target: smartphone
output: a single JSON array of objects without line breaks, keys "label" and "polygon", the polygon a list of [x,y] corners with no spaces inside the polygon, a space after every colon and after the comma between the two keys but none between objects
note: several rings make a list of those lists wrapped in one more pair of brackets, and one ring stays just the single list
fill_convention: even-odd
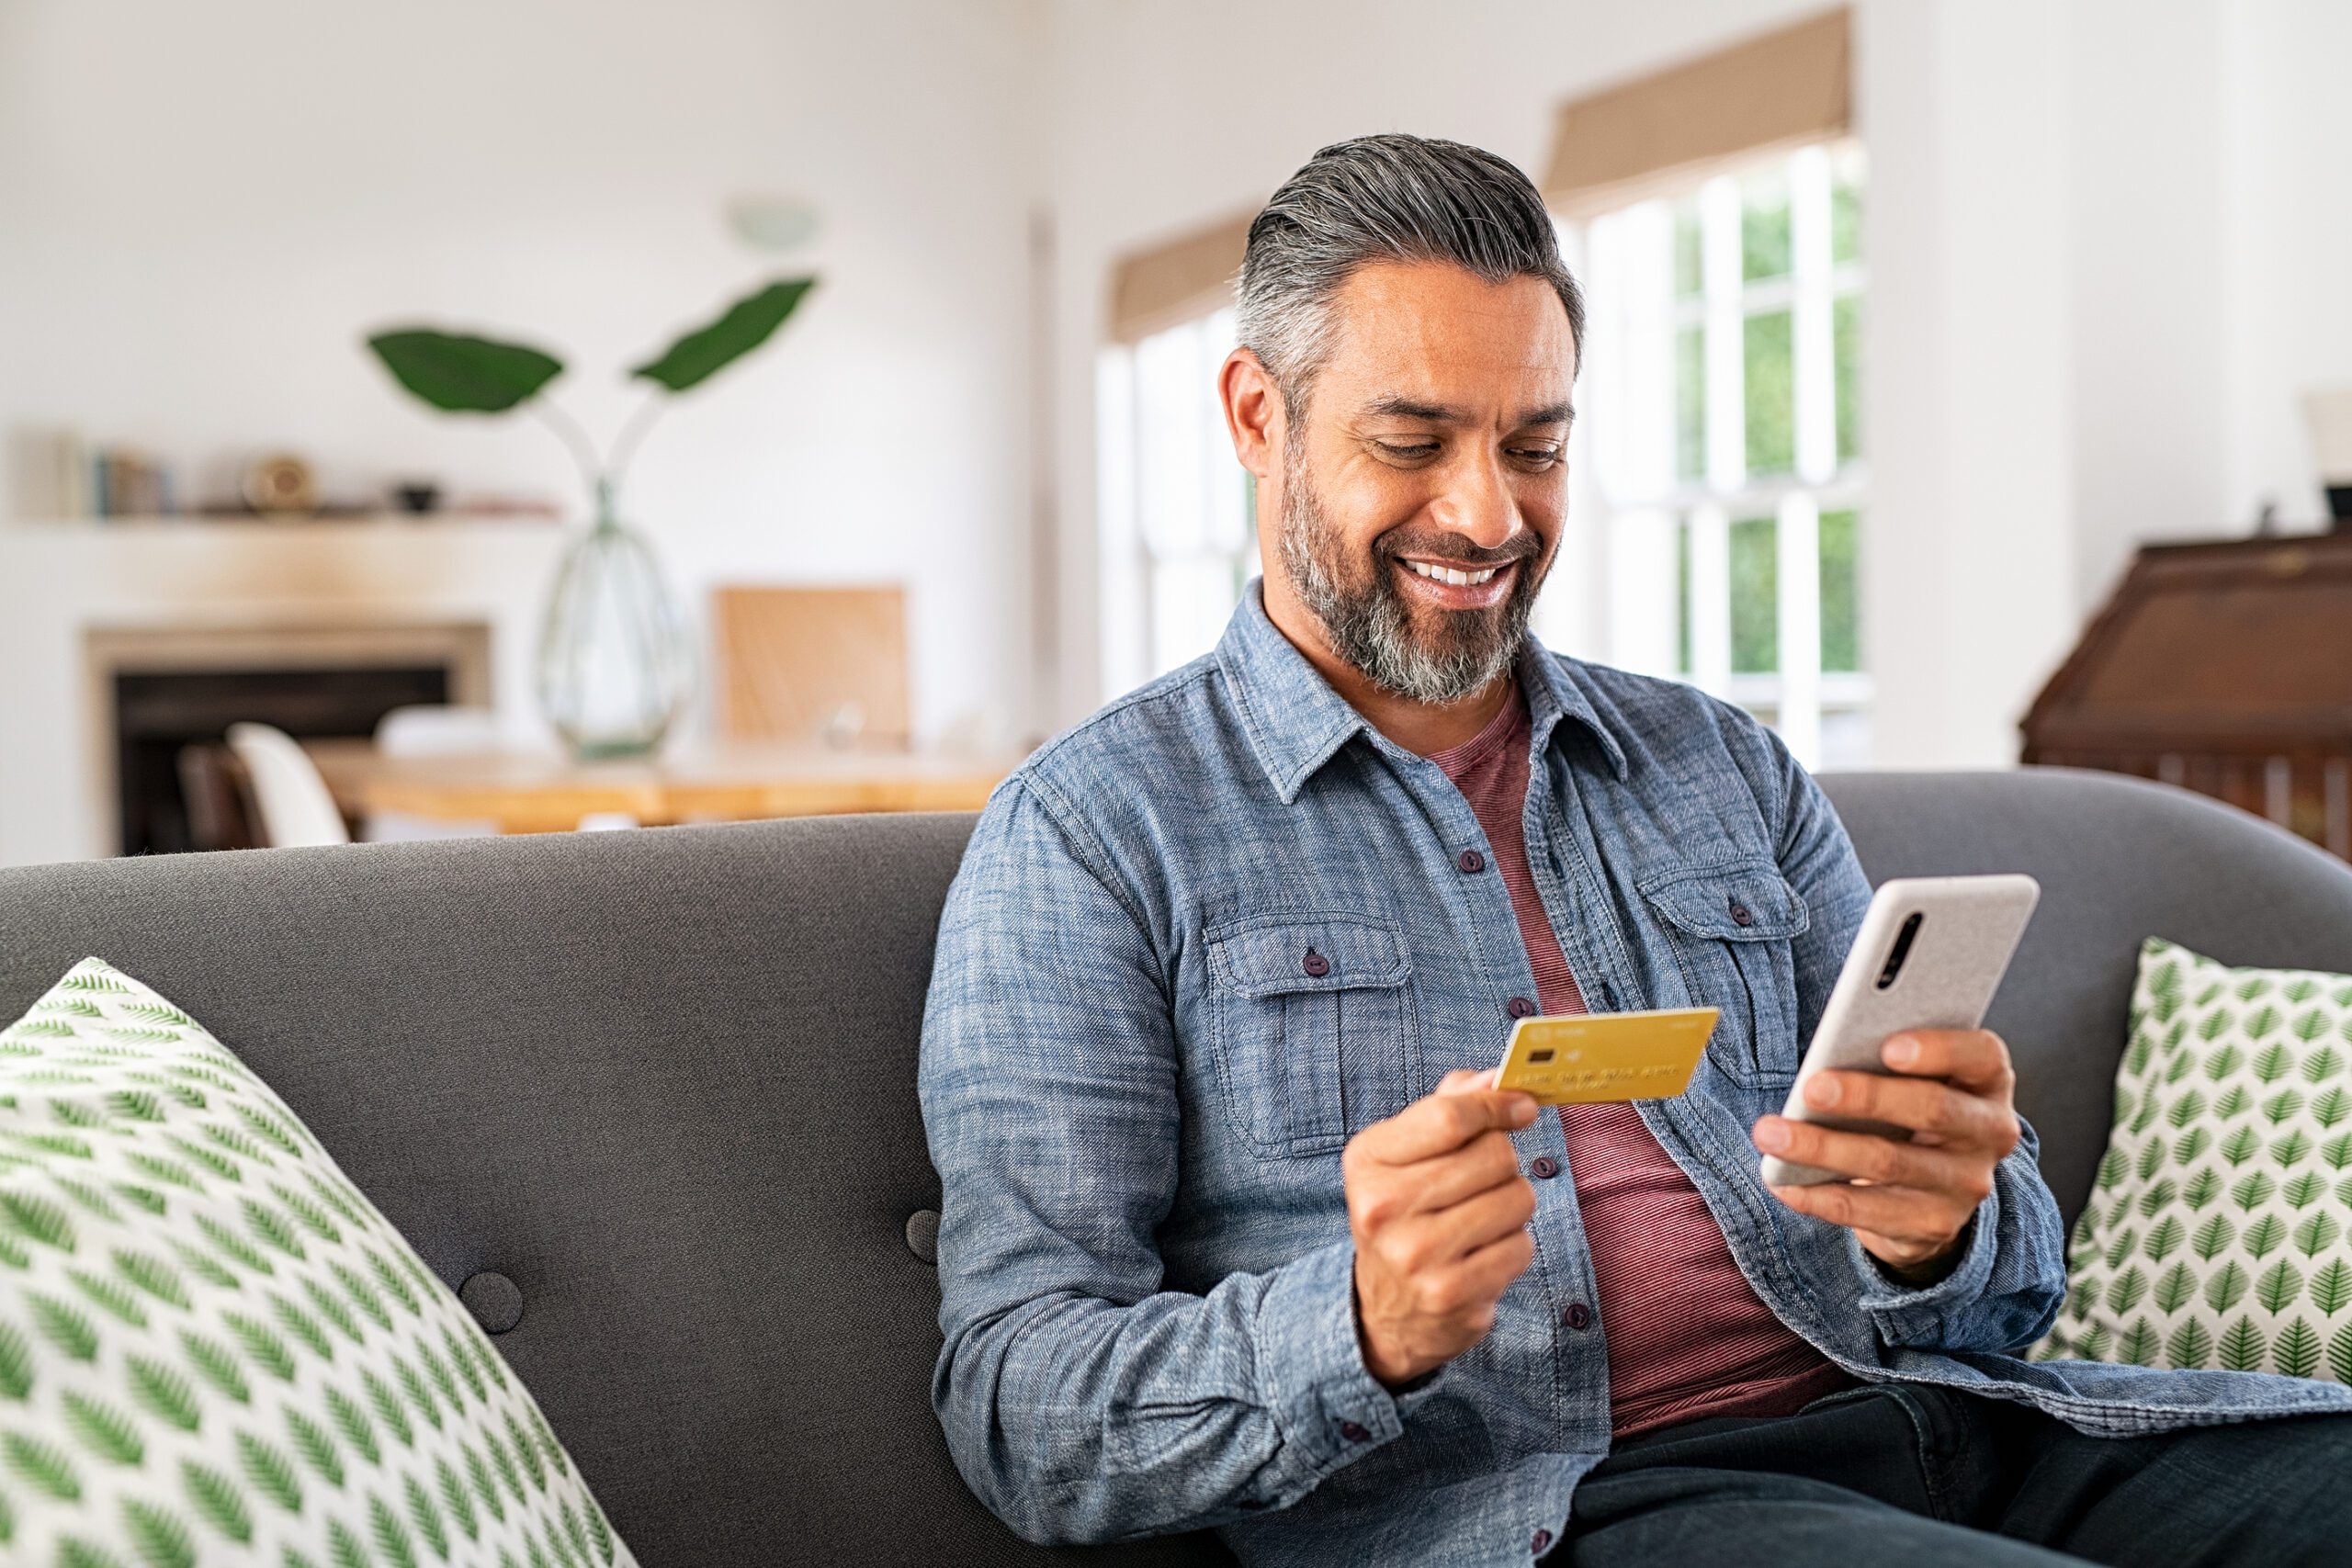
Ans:
[{"label": "smartphone", "polygon": [[[1781,1114],[1791,1120],[1909,1140],[1907,1129],[1815,1111],[1803,1098],[1809,1077],[1824,1069],[1887,1073],[1879,1052],[1886,1037],[1911,1029],[1970,1030],[1980,1026],[2039,898],[2039,884],[2027,874],[1893,879],[1876,889]],[[1763,1156],[1762,1179],[1771,1185],[1809,1185],[1849,1180],[1840,1173]]]}]

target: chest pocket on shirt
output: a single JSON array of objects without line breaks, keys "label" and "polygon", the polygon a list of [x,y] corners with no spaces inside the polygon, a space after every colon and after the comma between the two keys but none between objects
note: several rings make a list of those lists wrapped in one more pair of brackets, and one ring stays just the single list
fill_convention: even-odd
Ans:
[{"label": "chest pocket on shirt", "polygon": [[1351,1134],[1405,1107],[1415,1046],[1409,959],[1396,926],[1374,916],[1282,916],[1242,918],[1205,931],[1216,1055],[1229,1110],[1261,1155],[1295,1158],[1338,1151]]},{"label": "chest pocket on shirt", "polygon": [[1693,1005],[1717,1007],[1724,1013],[1708,1048],[1710,1057],[1737,1082],[1750,1087],[1784,1088],[1793,1079],[1803,1043],[1797,1041],[1792,940],[1807,929],[1810,915],[1801,897],[1770,860],[1755,860],[1674,870],[1641,881],[1639,890],[1671,931],[1673,946]]}]

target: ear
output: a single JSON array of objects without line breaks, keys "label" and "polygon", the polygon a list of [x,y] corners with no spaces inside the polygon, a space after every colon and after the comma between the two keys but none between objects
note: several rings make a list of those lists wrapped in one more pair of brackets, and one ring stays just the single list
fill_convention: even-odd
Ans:
[{"label": "ear", "polygon": [[1237,347],[1227,355],[1219,371],[1218,387],[1221,403],[1238,462],[1260,480],[1272,479],[1279,467],[1278,455],[1284,433],[1283,400],[1271,375],[1250,348]]}]

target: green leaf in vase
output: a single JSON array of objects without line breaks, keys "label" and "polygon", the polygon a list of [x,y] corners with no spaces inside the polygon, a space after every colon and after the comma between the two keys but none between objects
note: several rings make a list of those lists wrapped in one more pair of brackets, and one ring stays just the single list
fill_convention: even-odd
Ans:
[{"label": "green leaf in vase", "polygon": [[817,281],[811,276],[773,282],[730,306],[717,321],[680,337],[658,357],[632,369],[632,376],[658,383],[673,393],[687,390],[765,342],[792,315]]},{"label": "green leaf in vase", "polygon": [[415,329],[399,329],[372,335],[367,343],[394,377],[413,395],[443,412],[504,412],[536,395],[564,368],[560,361],[537,348],[469,335]]}]

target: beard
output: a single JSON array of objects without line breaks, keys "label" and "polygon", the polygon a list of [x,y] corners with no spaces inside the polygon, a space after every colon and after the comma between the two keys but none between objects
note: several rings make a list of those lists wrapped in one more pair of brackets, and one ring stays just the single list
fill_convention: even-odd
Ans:
[{"label": "beard", "polygon": [[[1294,592],[1321,623],[1333,652],[1382,690],[1400,698],[1437,705],[1453,704],[1482,691],[1512,666],[1523,640],[1538,587],[1540,546],[1524,534],[1503,550],[1482,551],[1444,532],[1419,540],[1392,530],[1373,539],[1367,559],[1351,559],[1345,539],[1329,518],[1295,453],[1286,468],[1279,540],[1282,565]],[[1395,578],[1395,561],[1405,553],[1450,562],[1464,571],[1520,563],[1505,602],[1483,610],[1431,610],[1436,624],[1421,629]]]}]

